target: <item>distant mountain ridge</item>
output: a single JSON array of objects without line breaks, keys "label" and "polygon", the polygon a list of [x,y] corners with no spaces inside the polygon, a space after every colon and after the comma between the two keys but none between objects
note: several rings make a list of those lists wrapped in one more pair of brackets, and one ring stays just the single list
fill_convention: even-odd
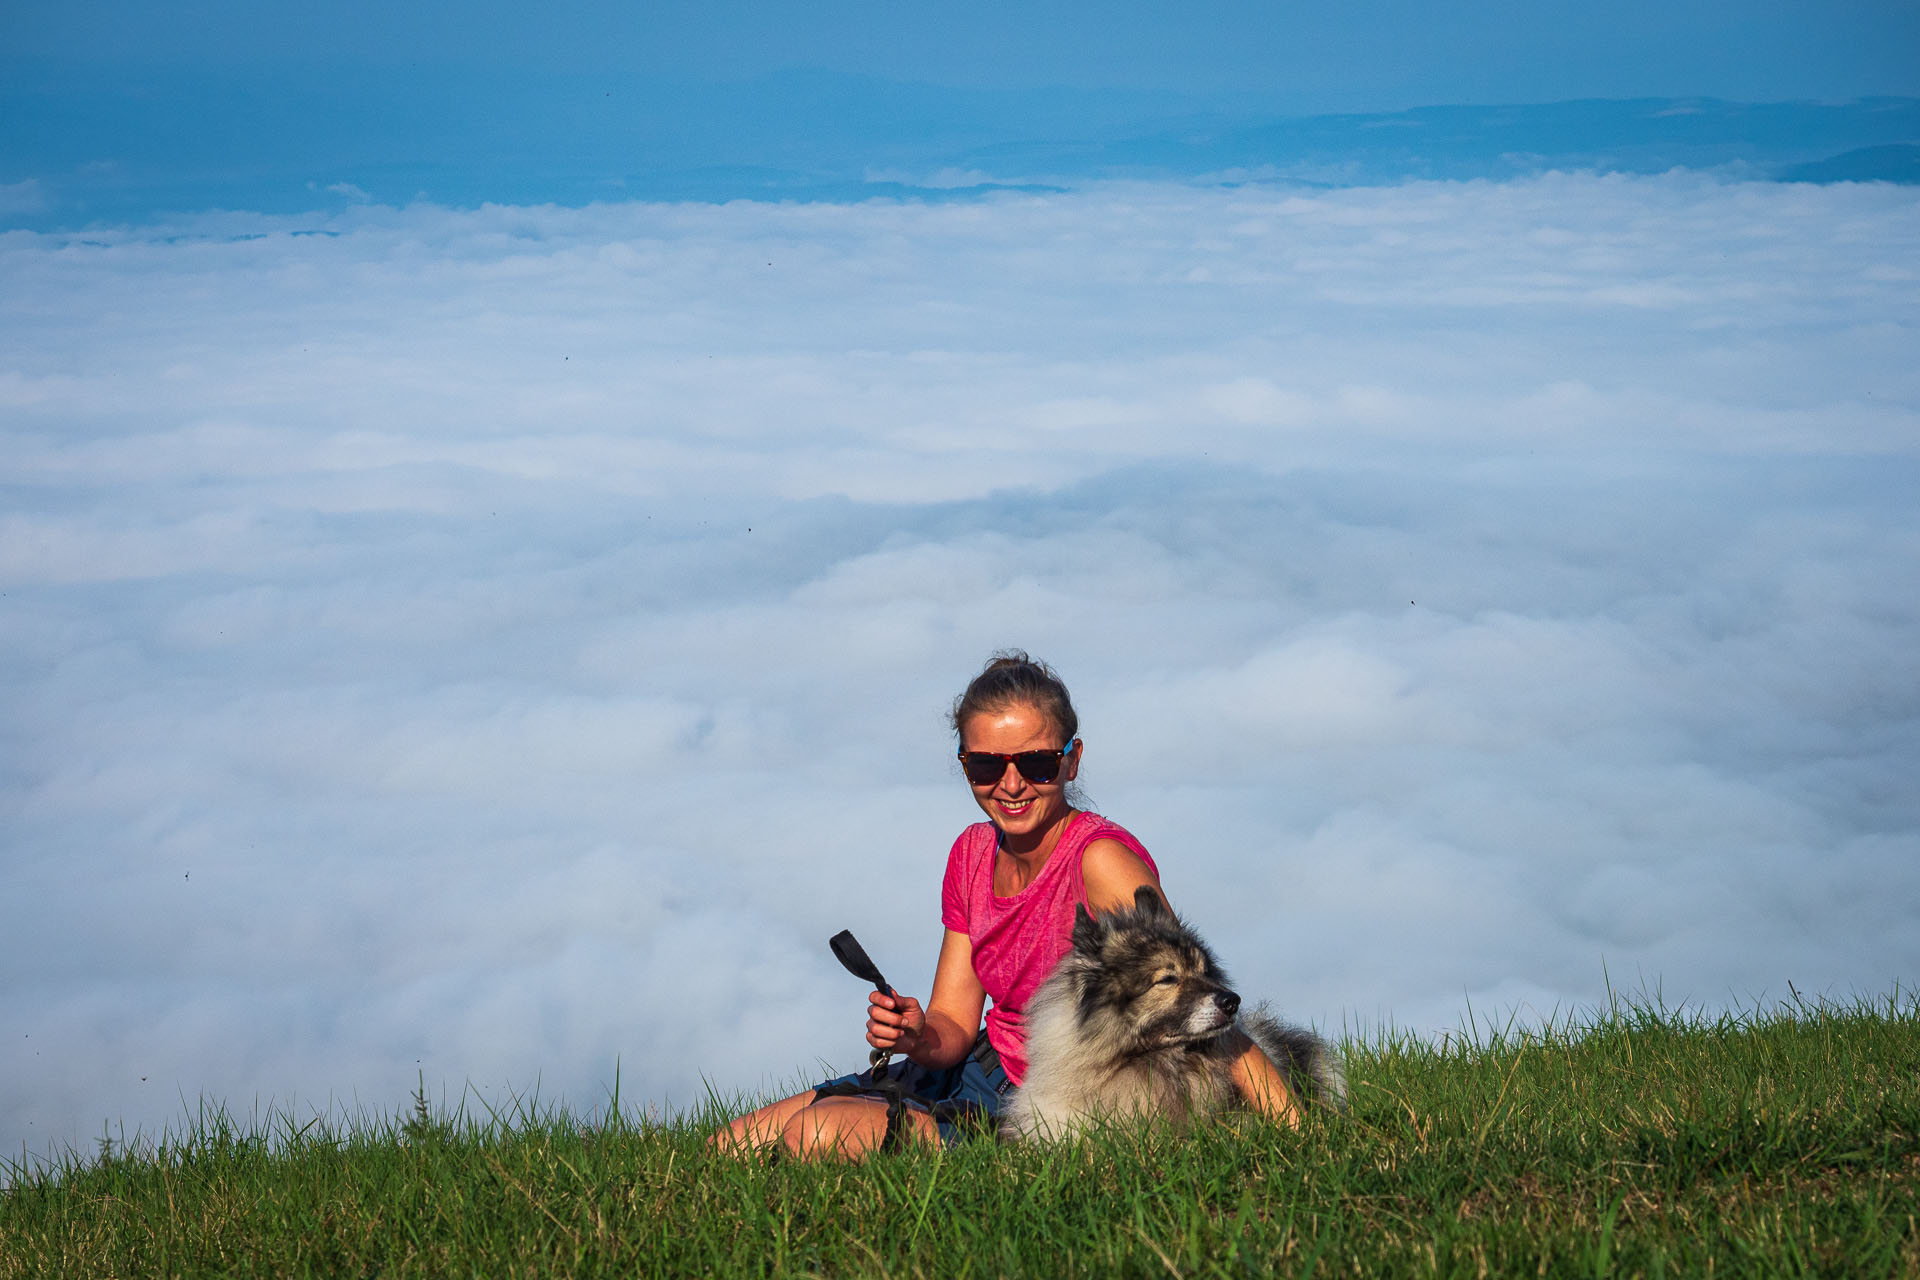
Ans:
[{"label": "distant mountain ridge", "polygon": [[[1244,171],[1249,175],[1350,185],[1422,179],[1510,178],[1557,168],[1650,174],[1675,168],[1722,169],[1750,178],[1805,181],[1913,180],[1909,151],[1920,142],[1920,100],[1886,99],[1844,104],[1744,104],[1698,99],[1645,99],[1492,106],[1435,106],[1394,113],[1319,116],[1241,123],[1206,130],[1171,131],[1123,140],[1076,155],[1076,170],[1098,167],[1104,176],[1198,175]],[[1019,157],[1041,172],[1048,168],[1044,150]],[[1844,155],[1848,160],[1830,178],[1818,175]],[[996,160],[1016,158],[1004,150]]]},{"label": "distant mountain ridge", "polygon": [[1920,143],[1899,143],[1857,148],[1826,159],[1789,166],[1778,175],[1782,181],[1820,183],[1883,181],[1907,184],[1920,184]]},{"label": "distant mountain ridge", "polygon": [[1278,115],[1250,99],[1209,102],[1162,93],[1082,90],[964,90],[825,73],[791,72],[733,84],[676,84],[554,75],[506,78],[414,69],[138,76],[43,64],[6,64],[0,93],[0,226],[39,229],[150,219],[171,212],[223,207],[293,213],[354,203],[586,203],[596,200],[963,198],[1004,188],[1054,189],[1103,180],[1274,181],[1350,187],[1424,179],[1506,179],[1559,168],[1648,174],[1680,167],[1782,181],[1920,181],[1920,98],[1756,105],[1688,98],[1442,106],[1370,114]]}]

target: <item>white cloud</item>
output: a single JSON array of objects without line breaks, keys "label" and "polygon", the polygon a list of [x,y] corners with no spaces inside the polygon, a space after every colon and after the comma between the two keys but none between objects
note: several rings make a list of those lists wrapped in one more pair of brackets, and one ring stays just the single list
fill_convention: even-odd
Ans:
[{"label": "white cloud", "polygon": [[1881,989],[1920,961],[1913,769],[1920,742],[1920,525],[1911,514],[1920,385],[1911,360],[1920,223],[1912,190],[1552,176],[1533,182],[1323,192],[1135,186],[971,203],[350,210],[298,220],[221,215],[170,228],[0,240],[0,439],[10,499],[0,522],[0,777],[8,814],[1,876],[0,1145],[19,1150],[177,1118],[179,1094],[399,1105],[416,1078],[599,1102],[619,1061],[624,1096],[682,1103],[859,1057],[860,993],[822,943],[851,926],[901,985],[923,987],[934,955],[940,859],[972,809],[948,756],[944,706],[991,648],[1018,642],[1061,666],[1081,702],[1093,795],[1155,849],[1174,900],[1208,931],[1248,988],[1310,1018],[1450,1028],[1464,1011],[1596,1000],[1603,972],[1709,1003],[1763,991]]}]

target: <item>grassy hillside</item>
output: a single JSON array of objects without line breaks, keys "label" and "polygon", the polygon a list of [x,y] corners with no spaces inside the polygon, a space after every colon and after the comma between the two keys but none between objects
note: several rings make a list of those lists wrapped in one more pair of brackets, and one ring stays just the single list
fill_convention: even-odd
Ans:
[{"label": "grassy hillside", "polygon": [[1068,1150],[1009,1149],[978,1141],[948,1153],[890,1154],[856,1167],[731,1161],[707,1155],[700,1141],[712,1118],[665,1126],[612,1116],[586,1125],[557,1114],[434,1117],[427,1108],[334,1131],[282,1121],[246,1133],[216,1113],[150,1151],[12,1172],[14,1187],[0,1196],[0,1276],[294,1275],[417,1276],[675,1275],[1074,1276],[1341,1275],[1920,1275],[1920,1002],[1901,994],[1871,1004],[1812,1005],[1706,1020],[1632,1007],[1550,1027],[1434,1043],[1394,1036],[1348,1047],[1354,1107],[1295,1134],[1241,1116],[1193,1135],[1131,1134]]}]

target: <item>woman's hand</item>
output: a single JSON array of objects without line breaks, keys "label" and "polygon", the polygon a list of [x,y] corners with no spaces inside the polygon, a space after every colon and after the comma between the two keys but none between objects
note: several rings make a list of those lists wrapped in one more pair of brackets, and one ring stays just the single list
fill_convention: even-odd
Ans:
[{"label": "woman's hand", "polygon": [[875,990],[869,994],[869,1014],[866,1039],[870,1045],[892,1054],[905,1055],[912,1053],[926,1028],[926,1014],[919,1001],[913,997],[900,995],[888,996]]}]

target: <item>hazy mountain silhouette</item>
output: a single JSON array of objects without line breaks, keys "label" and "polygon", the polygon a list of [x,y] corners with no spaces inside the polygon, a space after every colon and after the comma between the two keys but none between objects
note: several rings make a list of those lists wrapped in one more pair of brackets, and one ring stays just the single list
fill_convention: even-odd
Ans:
[{"label": "hazy mountain silhouette", "polygon": [[1558,168],[1648,174],[1678,167],[1789,181],[1914,181],[1920,100],[1755,104],[1669,99],[1430,107],[1392,113],[1280,116],[1249,97],[1204,101],[1169,93],[1075,90],[965,90],[836,74],[791,72],[733,84],[682,84],[550,75],[491,79],[442,71],[328,73],[275,70],[211,75],[105,73],[97,69],[38,64],[13,69],[0,91],[0,225],[46,228],[217,207],[289,212],[354,202],[564,203],[636,198],[676,200],[954,198],[1007,186],[1052,187],[1110,178],[1292,181],[1328,185],[1367,185],[1417,179],[1504,179]]}]

